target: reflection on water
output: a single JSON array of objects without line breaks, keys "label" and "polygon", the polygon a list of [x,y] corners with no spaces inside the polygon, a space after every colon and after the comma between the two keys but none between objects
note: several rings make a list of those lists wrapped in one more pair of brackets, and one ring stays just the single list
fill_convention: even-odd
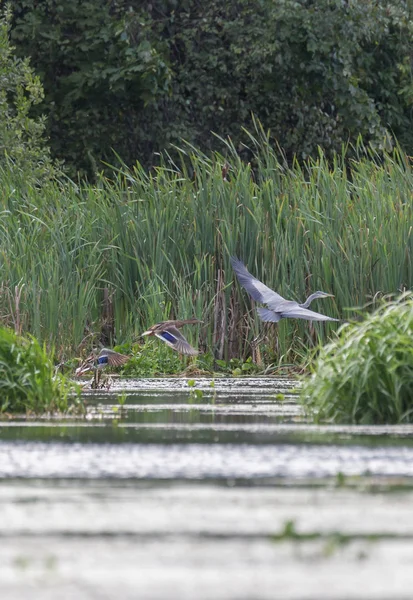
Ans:
[{"label": "reflection on water", "polygon": [[[355,456],[361,447],[413,447],[413,426],[316,426],[307,421],[303,408],[295,402],[293,381],[268,378],[216,379],[211,387],[212,380],[205,378],[195,380],[195,387],[191,388],[186,380],[172,378],[123,381],[118,380],[110,391],[90,391],[84,394],[87,405],[86,418],[66,418],[20,419],[0,422],[0,441],[53,442],[72,444],[148,444],[167,445],[176,444],[229,445],[271,446],[314,444],[322,445],[326,453],[331,454],[331,447],[350,446]],[[193,389],[202,390],[202,395],[194,393]],[[229,474],[232,467],[228,464]]]}]

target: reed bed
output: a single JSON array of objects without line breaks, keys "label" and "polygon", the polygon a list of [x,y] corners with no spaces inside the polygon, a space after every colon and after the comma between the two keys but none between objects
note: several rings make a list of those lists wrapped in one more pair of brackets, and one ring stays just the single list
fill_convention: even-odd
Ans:
[{"label": "reed bed", "polygon": [[79,354],[100,339],[105,343],[129,343],[148,326],[161,319],[199,317],[205,324],[187,331],[189,341],[219,360],[252,355],[265,366],[302,363],[309,348],[334,336],[337,324],[288,321],[275,325],[261,325],[245,292],[236,285],[228,258],[233,254],[242,259],[253,274],[287,298],[303,301],[310,292],[319,289],[335,294],[335,298],[321,301],[311,307],[331,316],[346,319],[353,314],[351,309],[383,295],[412,286],[412,198],[413,178],[409,160],[400,150],[379,159],[360,150],[360,159],[350,161],[341,155],[329,164],[321,152],[318,159],[287,167],[277,151],[269,146],[264,136],[250,139],[251,164],[243,163],[229,142],[226,156],[207,157],[188,145],[180,149],[181,163],[177,164],[166,157],[160,166],[148,173],[140,165],[116,171],[111,179],[100,177],[96,185],[78,184],[68,180],[52,181],[40,186],[30,184],[16,170],[0,170],[0,262],[1,266],[0,319],[19,333],[28,332],[55,349],[60,361]]}]

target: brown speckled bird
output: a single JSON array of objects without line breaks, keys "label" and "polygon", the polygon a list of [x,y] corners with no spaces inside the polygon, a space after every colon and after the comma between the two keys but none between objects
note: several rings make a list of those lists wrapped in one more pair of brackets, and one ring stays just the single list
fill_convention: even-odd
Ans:
[{"label": "brown speckled bird", "polygon": [[79,376],[91,370],[100,369],[110,366],[115,367],[121,366],[127,362],[130,357],[104,347],[99,353],[93,351],[88,358],[82,363],[80,367],[76,369],[76,375]]},{"label": "brown speckled bird", "polygon": [[100,352],[94,351],[88,357],[76,370],[76,376],[78,377],[91,370],[95,373],[91,384],[92,389],[97,389],[101,387],[110,387],[111,381],[110,377],[106,379],[105,383],[101,385],[101,378],[102,370],[106,367],[118,367],[123,365],[128,361],[130,357],[104,347]]},{"label": "brown speckled bird", "polygon": [[182,327],[186,324],[193,324],[200,323],[203,321],[193,318],[192,319],[182,320],[169,320],[158,323],[152,326],[141,335],[144,336],[155,336],[162,340],[169,346],[181,354],[192,355],[197,355],[198,351],[191,346],[183,335],[179,330]]}]

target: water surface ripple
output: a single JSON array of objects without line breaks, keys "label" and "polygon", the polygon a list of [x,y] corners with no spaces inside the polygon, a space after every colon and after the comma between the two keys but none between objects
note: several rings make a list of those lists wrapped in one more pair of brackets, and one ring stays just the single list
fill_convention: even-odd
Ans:
[{"label": "water surface ripple", "polygon": [[360,427],[310,424],[301,405],[294,402],[294,382],[271,378],[217,379],[194,378],[194,387],[189,379],[170,378],[161,380],[116,381],[110,392],[83,392],[87,405],[87,418],[73,416],[11,419],[0,422],[0,577],[2,597],[8,600],[118,600],[194,600],[362,600],[409,600],[413,586],[413,526],[410,517],[413,498],[413,426]]},{"label": "water surface ripple", "polygon": [[0,446],[0,478],[100,478],[123,479],[127,478],[144,479],[198,479],[225,478],[229,479],[284,478],[319,478],[335,476],[339,473],[346,475],[363,475],[413,477],[413,447],[376,447],[324,445],[302,445],[288,444],[282,445],[222,444],[104,444],[16,443],[2,442]]}]

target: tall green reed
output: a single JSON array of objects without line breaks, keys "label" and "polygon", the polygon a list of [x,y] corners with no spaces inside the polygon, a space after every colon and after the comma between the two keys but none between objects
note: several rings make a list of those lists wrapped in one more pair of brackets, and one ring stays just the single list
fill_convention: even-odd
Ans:
[{"label": "tall green reed", "polygon": [[409,160],[398,150],[385,157],[366,156],[360,149],[360,158],[349,162],[343,154],[329,164],[321,152],[317,159],[287,167],[280,153],[269,145],[264,134],[250,135],[251,164],[243,163],[229,141],[224,155],[206,156],[188,144],[183,146],[179,165],[167,159],[148,174],[140,165],[115,171],[111,180],[102,176],[94,186],[54,180],[40,187],[25,185],[12,171],[0,170],[0,261],[1,265],[0,314],[3,321],[15,327],[16,307],[20,316],[18,327],[53,345],[59,355],[69,355],[101,336],[105,297],[110,296],[114,312],[114,341],[130,340],[157,320],[196,315],[205,325],[189,333],[193,344],[198,331],[202,347],[212,349],[218,359],[250,354],[252,342],[265,333],[262,345],[266,362],[298,362],[306,348],[327,340],[337,327],[333,324],[292,321],[264,327],[259,321],[245,292],[235,283],[228,257],[236,253],[254,275],[287,298],[303,301],[310,292],[319,289],[336,294],[334,299],[318,302],[314,309],[343,319],[351,315],[351,309],[379,296],[412,286],[412,174]]}]

